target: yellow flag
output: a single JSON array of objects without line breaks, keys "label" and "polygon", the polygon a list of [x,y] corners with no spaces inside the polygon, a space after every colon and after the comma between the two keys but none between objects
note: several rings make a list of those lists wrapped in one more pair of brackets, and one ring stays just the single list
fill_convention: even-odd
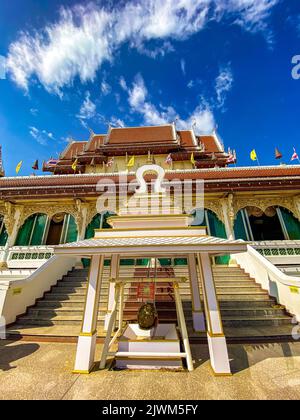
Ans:
[{"label": "yellow flag", "polygon": [[257,156],[256,151],[255,149],[251,151],[250,156],[250,157],[252,161],[256,161],[257,160]]},{"label": "yellow flag", "polygon": [[23,161],[20,161],[16,167],[16,174],[18,174],[20,170],[23,163]]},{"label": "yellow flag", "polygon": [[72,169],[75,171],[76,171],[78,160],[77,158],[73,163],[72,165]]},{"label": "yellow flag", "polygon": [[135,158],[136,157],[132,156],[127,164],[128,169],[129,168],[134,166],[135,164]]},{"label": "yellow flag", "polygon": [[191,158],[191,162],[194,166],[196,162],[195,163],[194,154],[195,153],[192,153]]}]

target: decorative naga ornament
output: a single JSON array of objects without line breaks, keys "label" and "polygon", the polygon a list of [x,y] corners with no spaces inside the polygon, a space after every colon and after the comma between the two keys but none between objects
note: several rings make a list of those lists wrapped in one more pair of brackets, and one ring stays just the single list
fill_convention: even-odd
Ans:
[{"label": "decorative naga ornament", "polygon": [[144,303],[140,308],[138,312],[138,323],[140,328],[145,330],[150,329],[155,326],[157,319],[157,312],[154,304],[152,303]]},{"label": "decorative naga ornament", "polygon": [[65,214],[66,213],[59,213],[55,215],[52,218],[53,222],[56,223],[61,223],[63,221]]},{"label": "decorative naga ornament", "polygon": [[265,210],[265,214],[267,217],[271,217],[271,218],[275,216],[277,212],[276,213],[276,208],[274,207],[269,207]]}]

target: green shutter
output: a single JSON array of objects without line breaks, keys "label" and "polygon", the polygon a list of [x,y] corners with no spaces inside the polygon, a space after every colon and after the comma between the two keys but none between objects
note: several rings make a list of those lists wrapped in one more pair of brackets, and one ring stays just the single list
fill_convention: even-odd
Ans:
[{"label": "green shutter", "polygon": [[159,259],[159,262],[162,267],[167,266],[171,266],[172,262],[172,260],[168,258],[163,258],[165,259]]},{"label": "green shutter", "polygon": [[107,219],[112,216],[113,216],[113,213],[109,212],[107,212],[103,215],[103,219],[102,228],[105,229],[110,229],[112,228],[111,225],[108,224]]},{"label": "green shutter", "polygon": [[135,264],[135,260],[133,259],[121,259],[120,262],[120,266],[134,266]]},{"label": "green shutter", "polygon": [[30,243],[30,245],[41,245],[42,243],[44,233],[47,219],[47,216],[43,214],[39,214],[37,215],[36,216],[36,220]]},{"label": "green shutter", "polygon": [[185,258],[175,258],[174,261],[174,266],[186,266],[187,264],[187,259]]},{"label": "green shutter", "polygon": [[[225,239],[227,238],[225,227],[224,225],[212,211],[208,210],[207,213],[210,231],[211,236],[212,236]],[[215,258],[216,264],[223,265],[228,265],[228,264],[230,260],[230,255],[225,255],[223,256],[217,257]]]},{"label": "green shutter", "polygon": [[235,219],[234,230],[235,238],[238,239],[242,239],[246,241],[248,240],[247,233],[242,215],[242,210],[238,212],[236,220]]},{"label": "green shutter", "polygon": [[16,243],[15,245],[18,246],[29,246],[30,244],[30,240],[31,234],[33,227],[34,221],[36,216],[34,215],[32,215],[25,221],[23,225],[20,229],[17,236]]},{"label": "green shutter", "polygon": [[93,238],[95,233],[95,229],[99,229],[100,227],[101,215],[99,214],[97,214],[92,220],[90,224],[87,226],[85,234],[85,239],[89,239]]},{"label": "green shutter", "polygon": [[69,220],[66,237],[66,243],[74,242],[76,241],[78,236],[78,232],[76,222],[73,216],[71,215],[69,215]]},{"label": "green shutter", "polygon": [[5,225],[4,225],[3,221],[3,217],[0,217],[0,224],[1,228],[0,235],[0,246],[5,246],[7,241],[8,236]]},{"label": "green shutter", "polygon": [[281,213],[286,229],[288,233],[290,241],[291,240],[296,240],[300,239],[300,223],[293,215],[290,211],[284,208],[280,208]]},{"label": "green shutter", "polygon": [[149,263],[150,260],[146,258],[144,259],[137,259],[136,261],[136,265],[138,266],[147,267]]}]

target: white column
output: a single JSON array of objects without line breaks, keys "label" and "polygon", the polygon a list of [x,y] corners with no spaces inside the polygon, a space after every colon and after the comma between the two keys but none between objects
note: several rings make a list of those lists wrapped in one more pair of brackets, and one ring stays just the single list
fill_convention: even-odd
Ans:
[{"label": "white column", "polygon": [[95,352],[97,332],[97,322],[99,301],[102,276],[104,260],[103,256],[98,255],[92,257],[90,267],[88,285],[85,306],[81,331],[78,340],[76,358],[74,370],[74,373],[89,373],[92,369],[94,365]]},{"label": "white column", "polygon": [[199,267],[201,272],[203,293],[204,294],[205,310],[207,325],[207,337],[208,341],[211,365],[213,370],[216,375],[231,375],[226,339],[224,334],[220,311],[216,293],[210,257],[208,253],[200,253],[198,256]]},{"label": "white column", "polygon": [[[104,331],[107,331],[109,322],[111,315],[115,297],[115,285],[113,282],[109,282],[108,299],[107,312],[105,316],[104,325]],[[115,279],[118,277],[119,273],[119,268],[120,260],[119,255],[113,255],[111,259],[111,263],[110,276],[111,279]]]},{"label": "white column", "polygon": [[204,314],[202,308],[200,296],[199,284],[198,279],[196,262],[196,258],[195,254],[189,254],[188,257],[189,275],[190,285],[192,300],[192,307],[193,327],[196,332],[205,332],[206,330]]}]

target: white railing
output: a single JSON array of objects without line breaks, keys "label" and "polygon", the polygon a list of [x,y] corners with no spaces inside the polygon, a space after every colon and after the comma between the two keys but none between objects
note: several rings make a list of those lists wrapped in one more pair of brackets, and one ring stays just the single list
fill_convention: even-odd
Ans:
[{"label": "white railing", "polygon": [[37,268],[41,266],[48,260],[52,257],[54,252],[52,247],[44,246],[15,246],[10,248],[8,252],[7,263],[8,268]]},{"label": "white railing", "polygon": [[289,276],[283,273],[275,266],[250,245],[247,246],[248,250],[246,253],[236,254],[234,257],[238,264],[248,273],[249,273],[264,290],[268,291],[269,295],[276,298],[278,303],[286,307],[289,312],[296,317],[297,321],[300,322],[300,278]]},{"label": "white railing", "polygon": [[267,241],[253,242],[251,243],[252,247],[256,249],[259,253],[270,261],[274,264],[287,264],[300,264],[300,240],[284,240],[282,241]]},{"label": "white railing", "polygon": [[21,280],[13,279],[6,281],[0,281],[0,316],[4,317],[7,325],[15,321],[17,316],[26,312],[27,308],[35,303],[36,299],[41,298],[45,292],[49,291],[53,285],[55,285],[59,279],[76,265],[76,258],[72,257],[58,256],[53,256],[39,268],[26,278]]}]

